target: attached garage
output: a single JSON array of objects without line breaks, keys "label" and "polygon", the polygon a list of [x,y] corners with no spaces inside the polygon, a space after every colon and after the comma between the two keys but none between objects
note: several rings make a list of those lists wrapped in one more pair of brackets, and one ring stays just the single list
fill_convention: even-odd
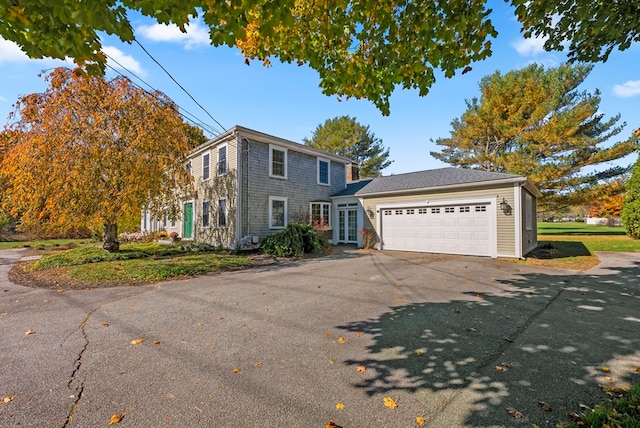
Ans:
[{"label": "attached garage", "polygon": [[380,236],[386,250],[395,250],[455,254],[486,256],[492,256],[495,251],[493,243],[495,231],[492,227],[494,220],[491,215],[491,204],[487,202],[473,202],[457,203],[453,201],[448,203],[412,205],[405,207],[395,207],[391,206],[381,209],[381,225]]},{"label": "attached garage", "polygon": [[377,249],[494,257],[522,257],[537,246],[535,218],[535,200],[541,194],[524,176],[455,168],[444,168],[370,179],[349,184],[346,189],[333,197],[334,206],[357,202],[362,214],[358,216],[358,230],[369,227],[376,231]]}]

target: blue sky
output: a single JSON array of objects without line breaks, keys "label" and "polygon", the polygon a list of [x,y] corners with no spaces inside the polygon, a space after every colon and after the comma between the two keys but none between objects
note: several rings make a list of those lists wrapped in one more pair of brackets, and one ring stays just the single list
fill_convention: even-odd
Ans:
[{"label": "blue sky", "polygon": [[[391,97],[391,114],[385,117],[367,100],[338,100],[336,96],[326,96],[321,93],[317,72],[306,67],[274,62],[271,68],[265,68],[259,61],[247,66],[238,49],[209,46],[207,29],[196,22],[191,25],[187,35],[143,18],[133,19],[136,36],[141,43],[206,110],[226,129],[239,125],[297,142],[312,136],[313,130],[327,119],[347,114],[368,127],[390,150],[393,165],[383,171],[384,175],[395,174],[447,166],[431,157],[430,152],[439,148],[430,140],[449,136],[451,121],[465,112],[465,100],[479,95],[478,84],[481,78],[498,70],[504,73],[535,62],[549,67],[559,65],[567,59],[563,52],[544,53],[541,40],[524,40],[519,33],[519,27],[509,6],[503,2],[491,2],[494,9],[491,18],[500,34],[493,44],[493,57],[474,64],[471,72],[448,79],[440,76],[427,96],[421,98],[416,91],[397,89]],[[601,90],[600,111],[608,118],[620,113],[627,126],[615,140],[627,139],[633,129],[640,128],[640,45],[636,44],[626,51],[614,51],[608,62],[596,64],[592,72],[579,89],[585,91]],[[66,64],[62,61],[28,59],[13,43],[0,39],[0,125],[4,125],[18,96],[46,90],[44,78],[37,76],[41,71]],[[189,96],[182,91],[137,44],[124,44],[114,37],[104,37],[103,42],[107,54],[155,88],[165,93],[184,109],[217,130],[222,130]],[[633,155],[615,163],[627,166],[636,159]],[[126,74],[116,63],[110,62],[111,66]],[[108,77],[116,77],[116,72],[108,71]],[[146,88],[144,84],[131,76],[132,80]]]}]

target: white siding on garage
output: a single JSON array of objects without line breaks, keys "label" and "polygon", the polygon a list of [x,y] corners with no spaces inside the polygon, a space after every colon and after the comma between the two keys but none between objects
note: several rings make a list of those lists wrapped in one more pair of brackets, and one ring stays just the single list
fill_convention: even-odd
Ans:
[{"label": "white siding on garage", "polygon": [[489,201],[457,202],[453,201],[445,204],[423,204],[412,206],[380,207],[382,248],[386,250],[395,250],[486,256],[495,256],[495,219],[492,215],[492,207]]}]

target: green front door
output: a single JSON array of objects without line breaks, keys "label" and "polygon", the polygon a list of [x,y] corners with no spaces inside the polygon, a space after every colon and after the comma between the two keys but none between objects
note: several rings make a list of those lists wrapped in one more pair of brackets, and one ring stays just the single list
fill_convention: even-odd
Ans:
[{"label": "green front door", "polygon": [[183,223],[183,230],[182,237],[187,239],[192,238],[193,222],[193,203],[185,203],[183,212],[184,216]]}]

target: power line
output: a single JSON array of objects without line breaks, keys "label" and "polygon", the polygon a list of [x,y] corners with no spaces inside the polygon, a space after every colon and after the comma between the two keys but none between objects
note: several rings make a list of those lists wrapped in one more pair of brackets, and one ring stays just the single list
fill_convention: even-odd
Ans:
[{"label": "power line", "polygon": [[197,102],[193,96],[181,85],[177,81],[160,63],[160,62],[155,59],[138,40],[134,38],[134,40],[147,55],[167,74],[197,105],[216,123],[226,132],[226,128],[215,119],[201,104]]},{"label": "power line", "polygon": [[[183,118],[207,131],[214,137],[220,135],[220,131],[210,126],[196,116],[192,113],[182,107],[174,101],[174,102],[183,113],[180,113]],[[142,82],[154,92],[163,92],[158,90],[136,74],[124,66],[112,57],[107,54],[105,54],[109,59],[131,75]],[[150,92],[133,81],[130,81],[136,86],[148,94],[159,100],[159,98],[156,93]],[[107,64],[109,68],[121,76],[128,77],[113,67]]]}]

